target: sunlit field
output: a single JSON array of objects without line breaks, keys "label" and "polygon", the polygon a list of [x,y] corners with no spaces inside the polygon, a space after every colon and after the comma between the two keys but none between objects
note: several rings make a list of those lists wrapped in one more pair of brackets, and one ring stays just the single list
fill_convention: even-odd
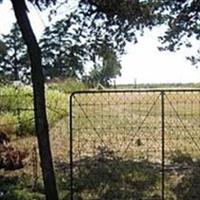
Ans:
[{"label": "sunlit field", "polygon": [[[155,91],[132,91],[75,93],[72,97],[71,106],[72,110],[71,127],[74,166],[73,164],[75,195],[84,199],[103,199],[105,194],[105,199],[161,199],[162,183],[164,180],[165,186],[164,192],[166,199],[180,199],[179,193],[175,195],[173,190],[183,186],[182,179],[184,173],[193,173],[193,167],[199,158],[200,152],[199,144],[200,140],[200,134],[199,130],[200,126],[200,98],[199,91]],[[195,187],[192,182],[187,183],[191,188]],[[117,181],[110,177],[118,177]],[[187,194],[188,198],[192,198],[191,194]],[[80,186],[86,181],[85,187]],[[141,184],[133,186],[136,182]],[[194,172],[199,171],[195,167]],[[104,185],[99,192],[102,183]],[[137,193],[137,198],[133,195]],[[105,178],[99,177],[100,174]],[[98,184],[93,183],[97,180]],[[146,189],[143,185],[147,185]],[[115,191],[113,195],[110,194]]]},{"label": "sunlit field", "polygon": [[162,106],[161,93],[158,91],[138,91],[140,92],[94,93],[85,93],[75,94],[72,99],[73,100],[72,107],[72,130],[74,141],[74,148],[77,153],[76,148],[80,150],[79,146],[83,148],[81,151],[84,154],[89,154],[100,146],[104,146],[116,152],[119,157],[123,155],[137,159],[139,157],[154,160],[160,159],[162,146],[162,139],[164,142],[165,154],[168,156],[175,151],[179,150],[183,152],[191,154],[194,158],[199,156],[200,150],[199,146],[200,136],[199,132],[200,124],[199,118],[200,116],[200,97],[199,92],[175,92],[177,91],[165,92],[163,100],[163,108]]}]

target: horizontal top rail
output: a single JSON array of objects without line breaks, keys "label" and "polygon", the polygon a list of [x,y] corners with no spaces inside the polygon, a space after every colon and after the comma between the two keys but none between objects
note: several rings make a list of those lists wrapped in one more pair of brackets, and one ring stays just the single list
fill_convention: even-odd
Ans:
[{"label": "horizontal top rail", "polygon": [[76,91],[71,93],[71,96],[75,96],[73,95],[78,94],[95,93],[113,93],[130,92],[134,92],[132,93],[137,92],[137,93],[140,92],[200,92],[200,88],[162,88],[146,89],[141,88],[139,89],[113,89],[97,90],[88,90]]},{"label": "horizontal top rail", "polygon": [[28,96],[29,97],[33,97],[33,95],[28,93],[26,94],[1,94],[0,92],[0,98],[3,97],[13,97],[14,96],[21,97],[25,96],[24,97]]}]

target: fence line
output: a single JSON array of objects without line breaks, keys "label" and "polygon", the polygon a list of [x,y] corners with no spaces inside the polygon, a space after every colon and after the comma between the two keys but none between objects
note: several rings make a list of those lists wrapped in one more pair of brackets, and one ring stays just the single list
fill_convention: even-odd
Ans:
[{"label": "fence line", "polygon": [[[170,178],[169,169],[179,170],[177,166],[181,169],[189,169],[184,163],[176,163],[189,156],[193,161],[200,156],[200,123],[200,89],[156,89],[151,90],[116,90],[86,91],[74,92],[70,97],[70,144],[71,200],[75,198],[92,199],[104,199],[110,192],[106,185],[115,189],[111,194],[115,193],[119,195],[114,197],[109,196],[107,199],[119,199],[123,200],[136,199],[158,199],[157,193],[159,193],[159,198],[163,200],[170,199],[167,185]],[[140,170],[135,167],[141,163],[148,168],[152,168],[152,172],[160,181],[160,183],[151,183],[155,188],[151,193],[148,187],[145,189],[144,185],[140,187],[129,185],[130,180],[126,177],[128,172],[135,174],[136,172],[130,170],[126,162],[130,162],[134,170]],[[120,174],[125,177],[121,184],[116,181],[111,182],[112,176],[116,177]],[[105,177],[101,179],[101,185],[95,185],[94,181],[99,182],[99,176]],[[107,178],[107,171],[100,171],[105,167],[111,174]],[[136,185],[139,184],[139,177],[135,177]],[[131,191],[126,191],[126,187],[133,187]],[[138,190],[140,192],[139,197],[134,197]],[[82,177],[87,174],[87,181]],[[141,175],[148,172],[140,171]],[[97,190],[102,186],[102,191]],[[116,173],[116,167],[120,168]],[[127,165],[124,169],[122,165]]]}]

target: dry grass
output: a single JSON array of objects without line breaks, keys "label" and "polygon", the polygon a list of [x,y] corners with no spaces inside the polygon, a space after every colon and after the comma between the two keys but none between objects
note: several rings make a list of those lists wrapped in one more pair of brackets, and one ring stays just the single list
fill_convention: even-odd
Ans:
[{"label": "dry grass", "polygon": [[[106,146],[117,153],[118,155],[128,157],[161,161],[162,138],[161,115],[161,99],[160,92],[151,93],[147,92],[135,93],[130,93],[122,92],[120,93],[100,93],[90,94],[84,93],[75,95],[73,99],[73,115],[74,152],[78,152],[75,158],[80,159],[80,157],[95,154],[99,146]],[[197,158],[200,154],[200,146],[198,145],[200,142],[200,124],[199,120],[200,116],[200,96],[198,92],[179,93],[175,92],[170,92],[165,94],[165,102],[164,106],[165,118],[165,133],[164,137],[166,158],[178,150],[191,154],[192,157]]]},{"label": "dry grass", "polygon": [[[30,179],[31,183],[34,179],[35,174],[34,173],[36,163],[37,165],[37,175],[40,179],[41,177],[41,173],[38,149],[37,140],[38,139],[34,136],[26,136],[28,137],[18,138],[20,137],[14,138],[11,142],[11,144],[14,148],[22,150],[27,150],[28,154],[28,156],[25,162],[24,168],[18,170],[12,171],[10,171],[0,170],[0,176],[9,177],[19,177],[26,176],[30,177]],[[62,119],[54,128],[50,129],[50,139],[53,157],[54,161],[68,161],[68,146],[69,148],[68,142],[68,138],[67,127],[66,129],[67,124],[66,120]],[[37,156],[37,160],[33,160],[35,152],[35,148],[36,146]]]}]

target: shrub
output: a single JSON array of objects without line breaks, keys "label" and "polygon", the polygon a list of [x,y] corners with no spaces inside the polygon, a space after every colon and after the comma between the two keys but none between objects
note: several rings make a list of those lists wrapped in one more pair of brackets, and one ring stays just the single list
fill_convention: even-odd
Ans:
[{"label": "shrub", "polygon": [[34,116],[33,111],[23,111],[23,113],[22,111],[18,117],[19,119],[20,117],[20,121],[18,121],[17,132],[16,130],[18,136],[19,135],[23,135],[34,134],[35,132],[34,120]]},{"label": "shrub", "polygon": [[11,176],[7,177],[0,176],[0,199],[3,200],[45,200],[45,197],[42,191],[42,193],[38,192],[32,192],[31,188],[30,187],[30,176],[23,175],[19,177],[15,176]]},{"label": "shrub", "polygon": [[46,93],[47,115],[49,121],[49,125],[52,126],[59,120],[66,116],[67,114],[67,99],[65,94],[57,90],[48,89]]},{"label": "shrub", "polygon": [[6,87],[2,87],[0,91],[0,110],[3,112],[9,112],[15,110],[13,109],[22,108],[32,108],[32,99],[31,92],[32,92],[30,88],[26,87],[27,88],[18,88],[11,86],[4,86]]},{"label": "shrub", "polygon": [[15,148],[11,145],[9,144],[10,140],[9,136],[5,133],[4,132],[0,132],[0,168],[3,168],[7,170],[13,170],[21,168],[24,166],[23,160],[27,157],[28,153],[27,150],[19,150]]},{"label": "shrub", "polygon": [[60,91],[66,93],[70,93],[75,91],[79,91],[86,90],[87,88],[87,86],[85,84],[78,80],[71,79],[63,80],[58,79],[48,84],[48,87],[51,89]]},{"label": "shrub", "polygon": [[2,200],[43,200],[45,199],[44,195],[39,194],[35,193],[32,193],[26,189],[14,189],[9,191],[3,196]]},{"label": "shrub", "polygon": [[[6,86],[1,88],[0,93],[0,130],[10,134],[16,133],[17,135],[21,135],[34,134],[35,130],[34,125],[34,119],[33,104],[32,91],[30,87],[23,88],[21,87],[16,89],[15,87],[11,86]],[[47,89],[46,92],[47,116],[49,121],[49,125],[52,126],[59,120],[66,116],[67,112],[67,101],[66,94],[57,90]]]},{"label": "shrub", "polygon": [[10,135],[11,134],[12,134],[16,133],[17,129],[17,117],[15,116],[11,113],[7,113],[3,115],[0,115],[0,131],[2,131]]}]

